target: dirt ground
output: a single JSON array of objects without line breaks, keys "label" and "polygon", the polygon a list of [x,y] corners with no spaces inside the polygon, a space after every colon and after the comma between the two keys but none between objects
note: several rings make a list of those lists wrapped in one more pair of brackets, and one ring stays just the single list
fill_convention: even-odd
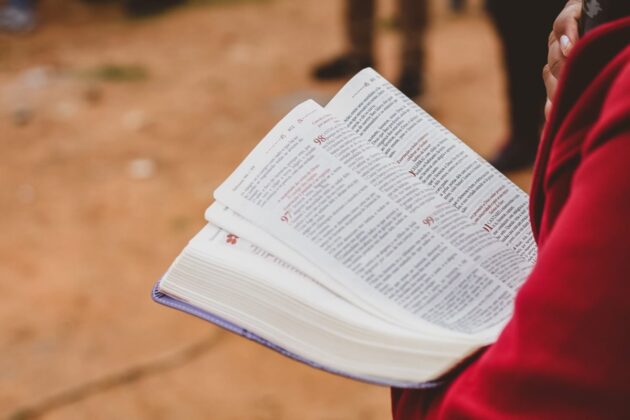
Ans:
[{"label": "dirt ground", "polygon": [[[325,102],[342,84],[313,82],[308,75],[313,64],[342,50],[341,0],[277,0],[191,5],[157,18],[129,21],[111,6],[70,6],[42,1],[42,27],[33,34],[18,36],[0,35],[0,284],[3,299],[0,314],[0,418],[28,418],[30,414],[47,419],[383,419],[389,416],[388,390],[315,371],[194,318],[154,304],[149,297],[151,287],[190,238],[204,224],[203,215],[214,190],[273,124],[293,105],[310,96]],[[476,0],[467,14],[453,17],[442,2],[435,0],[427,45],[429,57],[428,92],[422,103],[440,120],[485,157],[495,152],[506,129],[502,77],[497,41]],[[396,80],[397,34],[381,25],[379,43],[379,70],[391,80]],[[530,174],[527,170],[513,178],[526,189]],[[390,0],[382,6],[381,15],[390,15],[393,7]]]}]

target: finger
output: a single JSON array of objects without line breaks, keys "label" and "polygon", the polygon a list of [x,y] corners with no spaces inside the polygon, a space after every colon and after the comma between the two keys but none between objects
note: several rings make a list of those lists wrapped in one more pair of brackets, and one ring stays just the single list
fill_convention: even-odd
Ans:
[{"label": "finger", "polygon": [[580,18],[582,5],[582,0],[569,0],[554,22],[553,27],[554,32],[558,35],[558,39],[563,34],[567,35],[574,41],[579,38],[578,27],[578,23]]},{"label": "finger", "polygon": [[573,45],[573,40],[572,42],[568,35],[564,34],[560,36],[560,44],[561,50],[564,56],[568,57],[570,51]]},{"label": "finger", "polygon": [[553,31],[560,44],[562,54],[566,57],[568,56],[573,46],[579,38],[578,24],[581,13],[581,0],[570,0],[554,22]]},{"label": "finger", "polygon": [[548,64],[543,69],[543,79],[544,83],[547,93],[547,97],[551,102],[555,96],[556,91],[558,82],[556,76],[555,78],[551,72]]},{"label": "finger", "polygon": [[566,62],[566,58],[562,52],[561,47],[559,41],[557,41],[552,43],[549,47],[548,52],[548,62],[547,60],[548,69],[555,78],[559,78]]}]

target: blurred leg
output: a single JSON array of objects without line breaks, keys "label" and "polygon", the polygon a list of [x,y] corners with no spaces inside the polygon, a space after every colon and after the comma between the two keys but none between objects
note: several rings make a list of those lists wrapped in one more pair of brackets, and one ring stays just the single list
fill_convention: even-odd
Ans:
[{"label": "blurred leg", "polygon": [[374,36],[375,4],[375,0],[347,0],[346,5],[346,17],[347,33],[350,45],[350,53],[358,58],[370,60],[373,60]]},{"label": "blurred leg", "polygon": [[32,0],[9,0],[5,3],[9,6],[11,6],[25,10],[29,10],[33,9],[34,5],[34,1]]},{"label": "blurred leg", "polygon": [[412,97],[416,96],[422,93],[423,87],[423,76],[425,55],[424,52],[424,36],[428,21],[428,4],[427,0],[398,0],[400,22],[402,35],[401,56],[402,61],[401,66],[401,73],[399,81],[399,87],[407,96]]},{"label": "blurred leg", "polygon": [[450,0],[449,3],[451,10],[455,12],[463,12],[465,8],[466,5],[465,0]]},{"label": "blurred leg", "polygon": [[139,17],[155,15],[164,12],[170,8],[183,4],[186,0],[124,0],[123,3],[126,11],[130,16]]},{"label": "blurred leg", "polygon": [[506,146],[492,163],[501,171],[508,171],[525,167],[531,165],[535,158],[540,132],[543,121],[543,108],[546,95],[541,76],[542,68],[546,62],[548,36],[555,18],[562,8],[565,0],[542,0],[526,2],[516,2],[501,0],[488,0],[488,8],[501,40],[506,73],[509,114],[510,132]]},{"label": "blurred leg", "polygon": [[347,35],[349,44],[348,51],[339,56],[317,66],[314,70],[314,77],[321,80],[336,79],[351,76],[366,67],[373,66],[374,29],[375,9],[375,0],[346,0],[346,9],[345,14]]}]

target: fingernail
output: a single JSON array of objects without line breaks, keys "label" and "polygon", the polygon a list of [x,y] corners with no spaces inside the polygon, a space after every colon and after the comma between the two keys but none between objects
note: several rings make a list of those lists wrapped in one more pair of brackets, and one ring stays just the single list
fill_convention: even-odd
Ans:
[{"label": "fingernail", "polygon": [[572,44],[570,38],[566,35],[562,35],[560,38],[560,42],[562,53],[566,56],[564,57],[568,57],[568,55],[572,46]]}]

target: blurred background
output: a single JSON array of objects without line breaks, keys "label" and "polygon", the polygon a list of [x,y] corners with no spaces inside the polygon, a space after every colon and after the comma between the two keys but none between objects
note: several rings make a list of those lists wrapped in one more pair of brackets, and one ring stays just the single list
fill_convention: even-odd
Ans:
[{"label": "blurred background", "polygon": [[[194,0],[154,15],[155,10],[132,9],[128,3],[40,0],[20,26],[0,31],[0,355],[0,418],[91,419],[384,419],[389,417],[389,390],[344,379],[311,369],[187,315],[160,306],[150,301],[150,289],[195,232],[204,225],[203,212],[212,200],[212,192],[264,135],[292,106],[310,97],[324,104],[344,82],[315,80],[313,69],[347,48],[343,0]],[[430,4],[420,104],[484,157],[493,157],[509,134],[505,79],[499,38],[480,0],[464,2],[462,9],[446,0],[431,0]],[[395,0],[377,2],[375,54],[377,70],[395,83],[400,73],[399,34]],[[528,190],[530,169],[509,173],[522,188]]]}]

